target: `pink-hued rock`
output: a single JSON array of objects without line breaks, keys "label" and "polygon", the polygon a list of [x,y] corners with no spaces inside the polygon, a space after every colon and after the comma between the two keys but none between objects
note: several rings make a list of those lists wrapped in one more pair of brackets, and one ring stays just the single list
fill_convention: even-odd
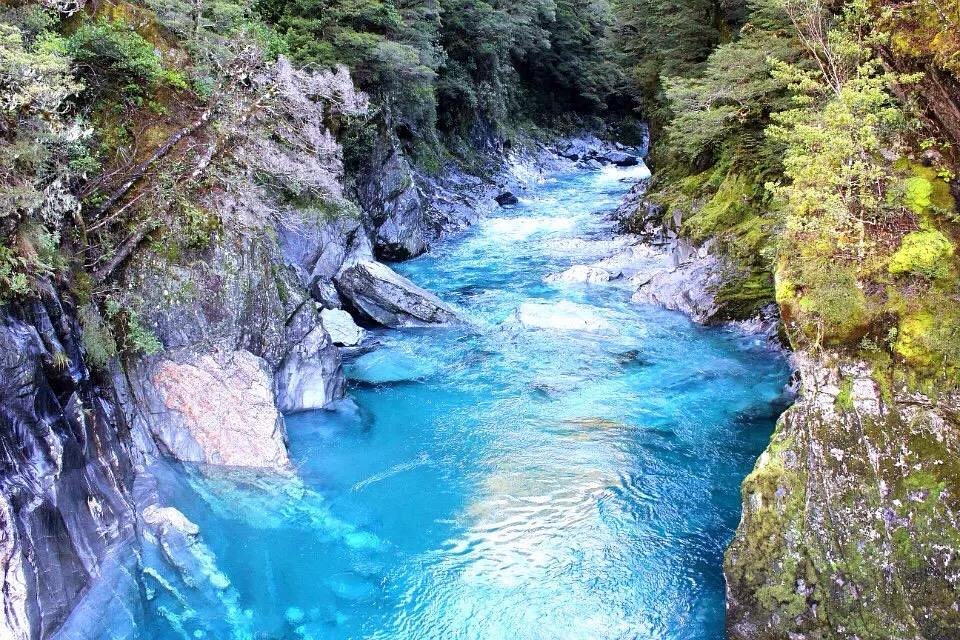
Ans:
[{"label": "pink-hued rock", "polygon": [[154,438],[167,453],[183,461],[232,466],[282,469],[289,465],[283,422],[276,406],[272,379],[265,361],[246,351],[241,350],[232,352],[216,352],[202,355],[191,361],[179,363],[168,360],[160,362],[154,370],[151,378],[169,415],[151,427]]}]

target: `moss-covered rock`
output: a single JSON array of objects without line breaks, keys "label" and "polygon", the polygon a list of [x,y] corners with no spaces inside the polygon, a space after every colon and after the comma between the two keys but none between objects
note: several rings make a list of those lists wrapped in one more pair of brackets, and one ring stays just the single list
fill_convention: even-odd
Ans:
[{"label": "moss-covered rock", "polygon": [[935,401],[928,397],[894,393],[889,403],[876,379],[884,374],[834,352],[813,357],[797,355],[804,388],[799,402],[781,418],[772,442],[743,486],[744,513],[737,535],[726,556],[725,567],[728,583],[728,629],[731,639],[831,638],[873,639],[958,638],[960,617],[955,605],[960,599],[960,456],[960,440],[955,417],[960,397],[944,396]]},{"label": "moss-covered rock", "polygon": [[901,242],[899,249],[891,257],[888,268],[889,272],[894,275],[903,275],[908,274],[930,279],[942,278],[949,274],[950,266],[950,259],[954,253],[954,246],[944,234],[935,229],[924,229],[906,235]]}]

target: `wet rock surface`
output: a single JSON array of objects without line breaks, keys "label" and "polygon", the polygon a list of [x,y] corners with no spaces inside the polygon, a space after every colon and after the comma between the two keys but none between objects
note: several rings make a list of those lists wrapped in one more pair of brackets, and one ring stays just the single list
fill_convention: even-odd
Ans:
[{"label": "wet rock surface", "polygon": [[453,324],[462,322],[455,310],[434,295],[420,288],[382,263],[364,262],[350,267],[337,276],[335,283],[338,291],[345,304],[361,319],[371,324],[387,327],[402,327]]},{"label": "wet rock surface", "polygon": [[128,488],[134,470],[122,438],[127,428],[112,402],[110,391],[94,382],[84,364],[79,327],[53,296],[18,308],[0,310],[0,574],[3,584],[0,631],[14,639],[47,637],[62,624],[81,597],[91,576],[97,574],[109,547],[133,535],[133,517]]}]

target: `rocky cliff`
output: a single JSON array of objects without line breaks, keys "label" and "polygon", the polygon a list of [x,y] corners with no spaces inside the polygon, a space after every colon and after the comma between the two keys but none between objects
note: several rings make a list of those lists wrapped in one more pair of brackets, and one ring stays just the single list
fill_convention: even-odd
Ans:
[{"label": "rocky cliff", "polygon": [[[463,227],[489,208],[513,175],[495,156],[489,159],[501,178],[482,180],[452,170],[434,178],[414,171],[404,153],[387,137],[360,187],[359,207],[345,195],[342,152],[330,128],[337,119],[363,114],[369,105],[343,68],[320,72],[297,71],[282,58],[275,64],[256,63],[208,124],[176,141],[169,154],[204,186],[183,194],[175,205],[190,213],[188,226],[151,227],[110,270],[95,276],[100,293],[93,299],[78,287],[48,282],[37,297],[0,307],[0,439],[2,454],[0,521],[0,569],[4,574],[0,636],[19,639],[49,638],[65,623],[94,580],[110,572],[104,564],[117,546],[167,538],[189,550],[192,525],[151,498],[149,466],[162,456],[193,464],[289,471],[283,413],[327,407],[345,393],[340,352],[326,325],[342,340],[345,332],[361,334],[353,320],[372,326],[426,325],[459,320],[451,308],[374,260],[376,256],[398,258],[420,254],[444,233]],[[118,195],[116,206],[127,207],[155,194],[149,176],[139,176]]]}]

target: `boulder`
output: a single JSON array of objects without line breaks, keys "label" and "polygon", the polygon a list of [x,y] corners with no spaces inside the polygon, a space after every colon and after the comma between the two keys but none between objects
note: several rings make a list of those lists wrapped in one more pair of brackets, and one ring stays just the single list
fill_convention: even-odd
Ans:
[{"label": "boulder", "polygon": [[275,374],[278,407],[283,413],[324,408],[344,396],[344,383],[339,352],[324,326],[317,325],[301,341],[292,348]]},{"label": "boulder", "polygon": [[358,345],[363,339],[365,335],[365,331],[356,324],[350,314],[345,311],[338,309],[323,309],[320,314],[321,320],[333,343],[339,346],[345,346],[350,347]]},{"label": "boulder", "polygon": [[632,298],[632,302],[652,304],[684,313],[700,324],[708,324],[719,312],[714,293],[721,282],[721,265],[713,255],[690,260],[673,269],[658,272],[639,288]]},{"label": "boulder", "polygon": [[496,202],[501,206],[508,206],[515,205],[519,203],[519,199],[510,191],[505,191],[499,195],[495,198]]},{"label": "boulder", "polygon": [[521,304],[515,315],[516,320],[525,327],[569,331],[594,332],[613,332],[614,328],[612,324],[601,316],[602,310],[586,305],[566,301],[554,302],[528,302]]},{"label": "boulder", "polygon": [[156,363],[149,377],[149,390],[144,384],[148,402],[149,426],[153,438],[165,453],[181,461],[240,467],[262,468],[281,470],[289,466],[283,422],[276,405],[272,380],[267,363],[246,350],[231,352],[213,352],[179,362],[165,359]]},{"label": "boulder", "polygon": [[640,160],[637,156],[621,151],[613,150],[615,151],[609,151],[600,158],[620,167],[625,167],[636,166],[640,164]]},{"label": "boulder", "polygon": [[454,309],[429,292],[421,288],[380,262],[361,262],[341,272],[335,279],[335,284],[342,300],[356,318],[374,325],[396,328],[403,327],[454,324],[462,322]]}]

